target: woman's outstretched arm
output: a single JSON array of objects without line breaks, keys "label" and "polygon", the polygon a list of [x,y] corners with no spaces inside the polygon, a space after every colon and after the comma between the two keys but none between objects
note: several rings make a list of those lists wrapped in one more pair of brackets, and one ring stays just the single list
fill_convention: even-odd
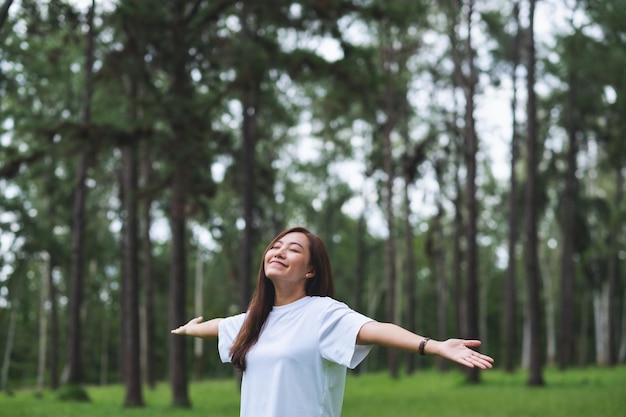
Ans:
[{"label": "woman's outstretched arm", "polygon": [[191,319],[188,323],[170,331],[174,334],[186,335],[203,338],[217,337],[219,332],[219,322],[224,319],[218,317],[208,321],[204,321],[202,316]]},{"label": "woman's outstretched arm", "polygon": [[[362,326],[357,336],[357,344],[375,344],[404,350],[414,352],[419,352],[420,344],[426,339],[395,324],[372,321]],[[428,339],[423,348],[425,354],[434,354],[461,364],[471,368],[476,367],[483,369],[492,368],[493,358],[475,351],[471,348],[480,346],[481,342],[477,340],[451,339],[442,342],[440,341]]]}]

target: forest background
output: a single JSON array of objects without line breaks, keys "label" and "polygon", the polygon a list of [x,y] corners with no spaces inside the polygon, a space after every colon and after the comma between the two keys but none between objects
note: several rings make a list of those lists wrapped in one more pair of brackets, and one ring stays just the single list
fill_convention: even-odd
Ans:
[{"label": "forest background", "polygon": [[[190,370],[198,378],[232,375],[232,369],[220,363],[214,346],[169,335],[169,330],[196,315],[221,316],[244,311],[254,286],[257,262],[267,242],[282,228],[301,223],[326,240],[334,268],[338,297],[365,314],[441,339],[454,336],[483,339],[483,347],[505,371],[527,370],[529,385],[543,385],[543,366],[608,366],[626,363],[625,206],[624,197],[626,110],[626,2],[622,0],[482,0],[402,0],[206,1],[200,0],[91,2],[4,0],[0,5],[0,304],[1,390],[30,386],[40,389],[124,382],[126,406],[143,405],[143,387],[169,379],[173,405],[188,406]],[[388,369],[392,377],[424,365],[413,356],[378,348],[360,370]],[[480,382],[479,371],[469,370],[467,380]],[[535,19],[549,29],[538,37]]]}]

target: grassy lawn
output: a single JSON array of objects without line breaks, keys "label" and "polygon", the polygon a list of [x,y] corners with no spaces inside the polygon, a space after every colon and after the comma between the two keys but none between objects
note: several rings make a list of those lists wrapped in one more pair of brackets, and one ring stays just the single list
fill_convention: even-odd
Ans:
[{"label": "grassy lawn", "polygon": [[[610,369],[591,368],[570,370],[563,373],[550,369],[545,370],[546,387],[529,389],[525,384],[526,374],[522,372],[512,375],[507,375],[497,370],[482,373],[482,384],[470,385],[465,383],[463,375],[457,372],[443,374],[433,371],[419,372],[413,376],[392,380],[384,373],[348,377],[342,417],[390,417],[403,416],[474,417],[622,417],[626,411],[626,366]],[[191,384],[190,394],[193,405],[192,409],[175,409],[170,406],[170,393],[168,385],[162,384],[154,390],[145,390],[144,395],[147,407],[138,409],[125,409],[121,406],[124,394],[122,386],[88,387],[91,403],[60,402],[52,392],[45,392],[40,399],[28,390],[19,391],[10,396],[0,393],[0,417],[154,417],[163,416],[172,417],[193,416],[238,417],[238,393],[236,383],[231,380],[219,381],[204,381]]]}]

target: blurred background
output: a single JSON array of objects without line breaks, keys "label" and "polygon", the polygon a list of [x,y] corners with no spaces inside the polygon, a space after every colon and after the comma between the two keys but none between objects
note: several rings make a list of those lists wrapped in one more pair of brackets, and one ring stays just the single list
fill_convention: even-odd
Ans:
[{"label": "blurred background", "polygon": [[[142,387],[169,380],[174,405],[187,405],[188,380],[233,375],[230,367],[219,362],[215,343],[170,336],[169,330],[200,314],[207,318],[244,312],[256,282],[256,273],[265,245],[283,228],[303,224],[326,241],[333,265],[338,298],[362,313],[437,338],[481,338],[484,350],[506,371],[525,370],[529,385],[543,385],[543,367],[606,366],[626,363],[625,190],[626,158],[626,2],[622,0],[446,0],[158,1],[60,1],[1,0],[0,9],[0,388],[56,388],[67,385],[124,383],[127,406],[142,403]],[[443,362],[416,363],[415,356],[377,348],[360,370],[388,369],[392,377],[424,365],[446,369]],[[479,371],[469,370],[466,379],[478,383]]]}]

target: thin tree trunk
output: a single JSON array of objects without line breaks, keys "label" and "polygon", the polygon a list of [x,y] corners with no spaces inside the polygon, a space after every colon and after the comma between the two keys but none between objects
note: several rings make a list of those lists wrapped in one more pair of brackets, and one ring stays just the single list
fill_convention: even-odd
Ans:
[{"label": "thin tree trunk", "polygon": [[539,268],[538,259],[538,230],[537,195],[538,145],[538,136],[536,124],[535,63],[534,24],[535,0],[529,0],[528,54],[527,77],[528,98],[527,107],[528,124],[527,153],[527,176],[525,203],[525,216],[526,238],[525,254],[526,260],[525,264],[527,287],[527,311],[529,322],[530,342],[529,373],[527,382],[529,386],[539,386],[544,384],[542,373],[541,348],[541,313]]},{"label": "thin tree trunk", "polygon": [[[100,373],[99,382],[102,387],[108,384],[109,370],[109,343],[110,327],[109,323],[110,315],[109,301],[103,301],[103,307],[101,329],[100,358]],[[111,295],[109,289],[109,285],[108,279],[105,278],[104,290],[110,298]]]},{"label": "thin tree trunk", "polygon": [[[415,317],[416,311],[415,280],[416,276],[415,271],[414,248],[414,237],[412,225],[410,221],[411,210],[410,208],[409,181],[410,179],[407,175],[405,179],[404,196],[404,216],[406,263],[406,285],[405,289],[406,293],[406,321],[404,327],[411,331],[416,331]],[[412,374],[415,369],[415,354],[408,353],[406,359],[407,374]]]},{"label": "thin tree trunk", "polygon": [[366,227],[365,214],[367,206],[365,206],[363,211],[357,220],[356,237],[356,258],[355,273],[354,304],[356,311],[363,312],[364,305],[363,296],[364,282],[366,282],[367,260],[366,241],[365,243],[366,235]]},{"label": "thin tree trunk", "polygon": [[48,316],[47,305],[47,301],[49,298],[49,279],[47,275],[49,269],[50,261],[49,256],[44,256],[45,266],[43,273],[41,275],[41,280],[39,320],[38,353],[37,382],[37,390],[40,395],[43,390],[45,383],[46,360],[47,352]]},{"label": "thin tree trunk", "polygon": [[124,258],[122,284],[122,337],[125,395],[124,407],[142,407],[144,404],[142,396],[140,358],[139,295],[139,273],[138,256],[139,252],[138,237],[137,195],[137,144],[133,141],[122,148],[123,166],[124,211],[123,236],[123,254]]},{"label": "thin tree trunk", "polygon": [[56,285],[54,281],[54,261],[52,256],[49,252],[49,258],[47,275],[48,281],[48,292],[50,308],[49,317],[49,329],[50,333],[49,356],[50,382],[50,388],[55,391],[59,386],[59,355],[58,350],[59,346],[58,325],[58,315],[56,295]]},{"label": "thin tree trunk", "polygon": [[70,320],[68,335],[69,346],[68,351],[68,365],[67,384],[82,384],[82,356],[81,313],[83,296],[84,262],[85,208],[85,202],[87,190],[85,184],[87,168],[87,155],[83,154],[80,158],[77,176],[77,181],[74,193],[74,202],[72,214],[72,239],[69,306]]},{"label": "thin tree trunk", "polygon": [[[255,213],[256,165],[255,161],[257,133],[258,92],[259,86],[252,69],[254,65],[250,64],[248,71],[248,77],[244,84],[242,104],[242,137],[241,180],[244,228],[242,232],[240,247],[239,251],[240,257],[238,272],[239,307],[241,311],[245,311],[248,306],[252,290],[252,252],[254,244],[255,222]],[[241,39],[242,44],[249,45],[253,38],[250,32],[248,13],[248,2],[243,2],[241,24],[242,22]]]},{"label": "thin tree trunk", "polygon": [[542,275],[542,280],[544,287],[545,310],[546,344],[547,363],[552,364],[556,363],[557,350],[556,321],[556,312],[557,308],[555,300],[553,278],[552,274],[548,273]]},{"label": "thin tree trunk", "polygon": [[[154,369],[155,361],[155,320],[154,297],[154,287],[152,241],[150,233],[152,222],[151,210],[152,202],[152,198],[150,192],[145,192],[142,203],[142,214],[141,218],[143,223],[142,231],[143,267],[142,275],[143,299],[141,314],[142,323],[140,327],[142,331],[141,351],[142,367],[144,375],[144,380],[149,388],[153,389],[156,385],[156,377]],[[144,145],[141,161],[142,182],[144,190],[148,189],[152,182],[152,156],[149,150],[149,146]]]},{"label": "thin tree trunk", "polygon": [[[187,285],[187,250],[186,246],[187,218],[189,191],[187,187],[189,175],[187,171],[191,169],[181,155],[173,155],[172,164],[169,211],[171,237],[169,287],[169,309],[168,320],[169,328],[176,328],[188,320],[185,309]],[[191,407],[191,402],[189,397],[186,352],[187,338],[174,335],[169,336],[169,374],[172,393],[172,406],[177,407]],[[189,100],[191,88],[186,66],[187,62],[186,51],[179,47],[171,62],[172,76],[172,84],[170,90],[173,97],[182,102]],[[182,2],[173,2],[169,4],[172,12],[172,24],[171,31],[173,45],[185,45],[184,6]],[[185,119],[185,115],[178,113],[170,122],[173,134],[172,138],[173,144],[182,143],[194,138],[189,136],[190,130]]]},{"label": "thin tree trunk", "polygon": [[70,321],[68,335],[69,342],[68,355],[68,383],[74,385],[81,385],[83,376],[82,357],[81,311],[83,296],[85,235],[86,222],[85,206],[87,191],[86,180],[89,163],[89,138],[88,127],[91,117],[92,75],[93,71],[95,31],[94,26],[95,0],[92,0],[88,14],[89,30],[87,37],[87,47],[85,53],[85,84],[83,94],[81,114],[82,127],[85,131],[82,138],[84,147],[79,159],[76,177],[72,215],[72,240],[70,278],[70,296],[69,301]]},{"label": "thin tree trunk", "polygon": [[[123,212],[122,246],[123,252],[123,270],[121,290],[122,302],[122,312],[121,335],[124,372],[125,396],[124,407],[143,407],[141,368],[140,321],[139,302],[140,298],[139,275],[139,217],[138,174],[139,166],[138,155],[139,137],[133,137],[122,146],[122,182],[123,198],[122,202]],[[141,109],[139,104],[139,82],[138,77],[131,73],[128,82],[128,98],[130,102],[129,115],[129,122],[133,125],[138,125],[141,117]],[[129,36],[125,47],[131,56],[137,56],[139,52],[134,37]]]},{"label": "thin tree trunk", "polygon": [[[204,276],[204,270],[203,272],[204,262],[202,256],[202,251],[199,244],[196,256],[196,263],[194,285],[194,311],[195,317],[202,316],[204,307],[203,298]],[[194,338],[194,379],[199,381],[202,377],[204,345],[204,342],[202,338]]]},{"label": "thin tree trunk", "polygon": [[[618,251],[619,244],[618,235],[622,227],[621,221],[615,219],[619,216],[614,215],[612,225],[610,229],[607,245],[608,245],[610,252],[607,269],[607,290],[609,294],[606,307],[608,316],[607,323],[607,350],[606,355],[611,366],[617,364],[617,333],[616,325],[618,322],[617,315],[616,302],[617,298],[614,294],[618,286],[619,256]],[[614,208],[621,208],[624,194],[624,179],[622,165],[618,162],[615,167],[616,179],[616,188],[614,202]],[[623,305],[622,309],[626,309],[626,305]]]},{"label": "thin tree trunk", "polygon": [[622,295],[622,336],[620,340],[619,347],[619,352],[617,356],[617,361],[622,364],[626,362],[626,286],[624,286],[624,291]]},{"label": "thin tree trunk", "polygon": [[532,337],[531,337],[529,312],[528,311],[528,304],[527,301],[524,305],[523,317],[522,332],[521,360],[521,367],[524,369],[530,369],[531,343]]},{"label": "thin tree trunk", "polygon": [[[456,0],[451,0],[454,18],[450,33],[452,48],[452,54],[455,66],[455,78],[463,90],[465,102],[464,128],[465,140],[464,154],[467,173],[466,175],[465,192],[467,212],[466,236],[467,248],[467,282],[466,295],[467,309],[465,318],[467,322],[467,332],[464,337],[475,339],[479,338],[478,272],[478,257],[477,238],[478,208],[476,200],[476,157],[478,150],[478,141],[475,128],[474,109],[475,83],[477,79],[472,42],[472,23],[474,7],[474,0],[468,0],[464,9],[467,10],[465,20],[467,27],[467,37],[465,41],[465,57],[468,70],[466,75],[463,70],[463,66],[457,44],[457,18],[462,12],[460,8],[461,4]],[[467,378],[469,382],[475,383],[479,381],[479,368],[469,368],[467,372]]]},{"label": "thin tree trunk", "polygon": [[606,350],[604,345],[605,339],[604,335],[606,318],[604,313],[605,313],[604,305],[605,301],[605,295],[603,289],[594,289],[592,293],[593,297],[594,328],[594,334],[596,358],[596,365],[607,365],[607,359],[604,355]]},{"label": "thin tree trunk", "polygon": [[570,73],[568,97],[568,129],[569,147],[567,155],[567,170],[565,176],[565,189],[561,199],[560,214],[562,235],[561,244],[562,249],[561,258],[560,304],[559,325],[558,362],[559,369],[563,370],[572,365],[573,359],[574,335],[574,290],[575,272],[574,257],[575,253],[574,244],[576,238],[575,211],[578,189],[578,181],[576,176],[578,149],[577,129],[578,119],[576,110],[577,82],[574,75]]},{"label": "thin tree trunk", "polygon": [[587,365],[587,361],[589,348],[589,318],[593,315],[593,311],[589,311],[593,304],[593,296],[587,292],[583,292],[582,296],[580,316],[581,316],[579,330],[579,338],[580,342],[577,347],[578,351],[578,365],[583,366]]},{"label": "thin tree trunk", "polygon": [[[617,362],[621,364],[626,363],[626,282],[622,278],[623,290],[622,298],[621,337],[619,343],[619,348],[617,358]],[[615,207],[621,207],[624,196],[625,179],[623,173],[623,167],[619,164],[616,168],[617,181],[616,202]],[[623,224],[620,224],[618,230],[623,230],[624,228]],[[615,256],[613,262],[618,263]],[[615,269],[617,270],[617,265],[615,265]]]},{"label": "thin tree trunk", "polygon": [[463,215],[463,204],[464,200],[460,180],[459,170],[462,165],[458,164],[455,173],[455,183],[456,195],[454,199],[455,214],[454,215],[454,225],[455,235],[453,251],[454,285],[455,329],[455,334],[462,335],[467,335],[467,324],[464,318],[466,314],[466,299],[462,296],[465,291],[463,276],[465,261],[465,254],[463,247],[464,237],[466,236],[465,229],[465,221]]},{"label": "thin tree trunk", "polygon": [[459,52],[457,29],[460,12],[460,5],[458,0],[450,0],[450,11],[448,27],[448,35],[450,42],[450,48],[454,65],[454,74],[452,78],[453,88],[453,120],[451,124],[451,129],[455,134],[455,153],[456,163],[455,182],[456,196],[454,200],[455,212],[455,217],[454,221],[456,238],[454,242],[454,281],[455,313],[456,333],[466,338],[469,332],[467,317],[467,297],[462,297],[466,292],[466,284],[463,278],[464,274],[467,270],[467,251],[463,249],[468,246],[467,241],[467,225],[464,216],[464,207],[466,196],[463,191],[461,180],[460,171],[465,160],[462,155],[467,152],[462,143],[463,137],[457,123],[459,116],[458,112],[460,107],[458,103],[456,91],[464,85],[461,58]]},{"label": "thin tree trunk", "polygon": [[[404,327],[413,332],[417,331],[416,320],[416,301],[415,286],[416,274],[415,270],[414,239],[413,227],[411,223],[411,208],[410,187],[414,180],[417,165],[421,163],[418,155],[411,155],[411,146],[410,142],[409,123],[410,113],[408,99],[405,99],[402,104],[402,113],[401,130],[405,151],[404,178],[404,229],[406,265],[405,266],[406,281],[405,285],[406,299],[406,317]],[[409,376],[415,371],[415,355],[412,353],[406,353],[406,371]],[[419,147],[412,152],[417,154]]]},{"label": "thin tree trunk", "polygon": [[[383,189],[384,197],[384,213],[388,234],[385,246],[385,280],[386,286],[385,313],[386,321],[395,322],[396,300],[396,293],[395,242],[394,238],[395,228],[395,219],[393,207],[393,183],[395,178],[393,162],[391,134],[397,117],[394,111],[394,93],[392,85],[391,74],[386,74],[388,78],[385,82],[385,88],[383,95],[384,111],[386,118],[382,127],[382,161],[385,178]],[[381,28],[382,59],[380,65],[384,72],[391,65],[393,52],[386,28]],[[388,365],[392,379],[398,377],[398,353],[396,349],[387,349]]]},{"label": "thin tree trunk", "polygon": [[[447,329],[448,316],[447,312],[448,308],[448,289],[447,276],[445,268],[445,261],[446,257],[443,242],[444,237],[441,220],[444,216],[444,210],[440,201],[437,205],[437,212],[433,221],[433,225],[434,263],[434,270],[437,282],[437,337],[441,340],[445,340],[448,334]],[[447,370],[450,362],[439,357],[437,359],[437,368],[442,371]]]},{"label": "thin tree trunk", "polygon": [[[392,201],[393,193],[393,172],[391,150],[391,143],[390,132],[385,132],[383,139],[384,143],[383,158],[384,169],[387,176],[385,183],[385,194],[384,198],[386,222],[388,233],[385,246],[386,303],[386,320],[390,322],[395,322],[395,305],[396,299],[395,294],[396,284],[395,286],[396,277],[395,264],[394,217]],[[398,352],[394,349],[388,349],[388,358],[390,374],[392,378],[397,378],[398,374]]]},{"label": "thin tree trunk", "polygon": [[518,104],[517,93],[517,69],[520,64],[520,58],[521,30],[519,18],[519,1],[515,1],[514,6],[514,19],[516,26],[515,42],[512,48],[512,70],[511,74],[512,84],[511,114],[512,120],[510,179],[508,229],[508,260],[504,299],[504,354],[503,366],[505,371],[511,373],[515,368],[515,353],[517,345],[518,333],[517,268],[517,246],[519,234],[518,188],[517,165],[519,158],[519,144],[517,120],[517,108]]},{"label": "thin tree trunk", "polygon": [[[170,216],[172,237],[171,242],[169,312],[169,328],[175,328],[185,321],[185,307],[187,274],[186,273],[186,250],[185,246],[186,238],[186,194],[185,187],[186,181],[181,168],[174,171],[171,190]],[[188,395],[187,364],[185,352],[187,338],[171,335],[169,346],[169,358],[170,380],[172,391],[172,402],[174,406],[189,407],[191,403]]]},{"label": "thin tree trunk", "polygon": [[9,324],[7,330],[7,334],[0,378],[0,391],[9,392],[8,381],[8,377],[11,361],[12,350],[15,337],[15,332],[17,316],[17,304],[14,300],[11,304],[11,308],[9,318]]},{"label": "thin tree trunk", "polygon": [[[478,140],[475,129],[474,109],[475,82],[477,78],[474,60],[474,53],[472,43],[472,21],[474,1],[469,0],[467,16],[468,33],[466,43],[467,62],[469,67],[469,71],[464,87],[466,103],[465,120],[466,144],[466,163],[467,171],[466,186],[468,219],[467,226],[468,242],[467,255],[467,303],[468,337],[472,339],[480,339],[479,328],[478,282],[478,249],[477,245],[478,223],[478,207],[476,199],[476,157],[478,149]],[[468,375],[468,380],[475,383],[479,381],[479,368],[469,368]]]},{"label": "thin tree trunk", "polygon": [[[366,236],[366,225],[365,216],[367,205],[365,198],[364,199],[364,209],[357,221],[356,230],[356,256],[355,275],[354,298],[354,310],[360,312],[364,312],[363,292],[364,286],[364,282],[366,282],[367,261],[366,244],[365,240]],[[357,374],[359,373],[363,366],[359,366],[353,371]]]}]

